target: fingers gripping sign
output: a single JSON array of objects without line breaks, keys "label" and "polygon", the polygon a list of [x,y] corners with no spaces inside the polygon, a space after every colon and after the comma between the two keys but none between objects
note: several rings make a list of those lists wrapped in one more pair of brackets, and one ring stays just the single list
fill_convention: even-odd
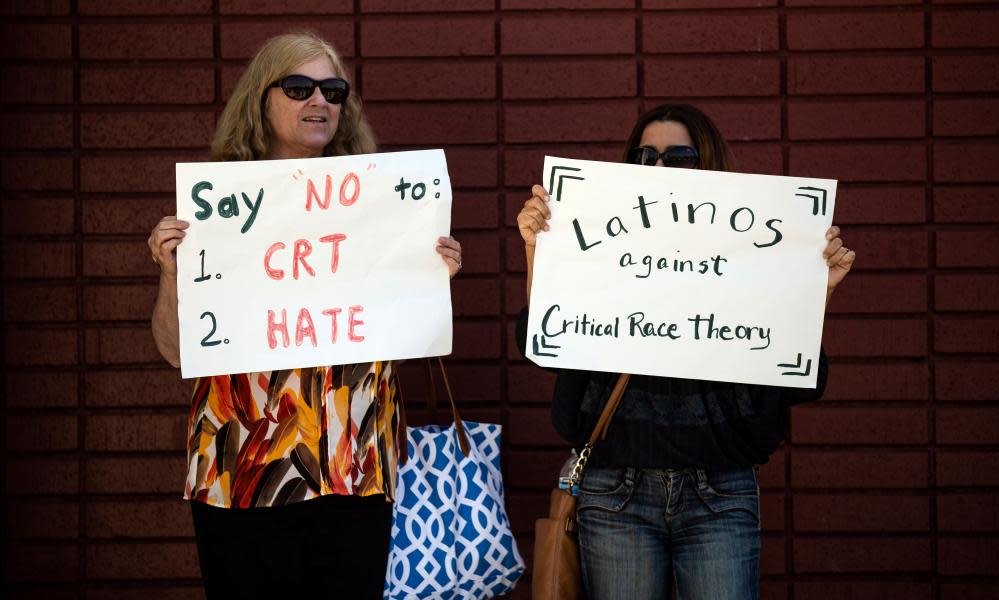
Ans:
[{"label": "fingers gripping sign", "polygon": [[518,228],[524,241],[527,246],[535,246],[538,232],[550,230],[547,222],[551,215],[548,205],[550,198],[548,192],[540,185],[533,185],[532,190],[532,196],[525,203],[517,217]]},{"label": "fingers gripping sign", "polygon": [[827,288],[830,294],[843,280],[852,268],[856,258],[856,252],[846,247],[840,237],[841,229],[837,226],[831,226],[826,233],[827,245],[822,255],[829,268]]},{"label": "fingers gripping sign", "polygon": [[439,237],[435,249],[441,256],[448,268],[451,279],[462,269],[462,251],[460,243],[452,237]]},{"label": "fingers gripping sign", "polygon": [[179,220],[174,216],[165,216],[153,229],[147,241],[152,259],[160,267],[163,274],[175,277],[177,272],[176,257],[176,248],[183,240],[186,234],[186,229],[190,226],[187,221]]}]

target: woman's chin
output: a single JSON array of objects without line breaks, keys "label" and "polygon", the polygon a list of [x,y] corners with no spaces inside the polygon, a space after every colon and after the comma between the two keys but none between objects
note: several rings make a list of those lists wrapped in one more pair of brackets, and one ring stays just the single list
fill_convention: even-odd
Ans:
[{"label": "woman's chin", "polygon": [[322,156],[324,150],[332,139],[332,137],[319,136],[310,136],[310,137],[302,140],[299,146],[303,158]]}]

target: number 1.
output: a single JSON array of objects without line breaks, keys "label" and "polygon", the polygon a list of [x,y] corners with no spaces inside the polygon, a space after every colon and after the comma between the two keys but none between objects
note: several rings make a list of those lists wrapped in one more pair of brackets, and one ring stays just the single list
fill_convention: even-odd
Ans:
[{"label": "number 1.", "polygon": [[201,260],[201,276],[194,279],[194,282],[201,282],[210,279],[212,276],[205,274],[205,251],[203,248],[200,252]]}]

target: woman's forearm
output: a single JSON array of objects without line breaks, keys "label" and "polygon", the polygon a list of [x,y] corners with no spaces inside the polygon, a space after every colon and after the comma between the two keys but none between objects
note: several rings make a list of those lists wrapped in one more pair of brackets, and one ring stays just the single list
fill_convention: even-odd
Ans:
[{"label": "woman's forearm", "polygon": [[177,284],[175,276],[161,274],[158,292],[152,316],[152,332],[157,347],[162,356],[174,367],[180,367],[179,332],[177,297]]},{"label": "woman's forearm", "polygon": [[526,281],[526,300],[529,305],[530,302],[533,274],[533,264],[534,260],[535,246],[525,244],[526,266],[527,270]]}]

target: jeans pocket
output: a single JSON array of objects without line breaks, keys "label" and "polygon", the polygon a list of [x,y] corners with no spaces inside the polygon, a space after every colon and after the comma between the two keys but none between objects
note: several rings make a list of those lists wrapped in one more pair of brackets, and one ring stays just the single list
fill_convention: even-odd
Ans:
[{"label": "jeans pocket", "polygon": [[729,511],[744,511],[750,514],[759,522],[759,490],[755,470],[751,468],[728,471],[706,472],[704,478],[697,487],[698,495],[709,510],[714,513],[719,513]]},{"label": "jeans pocket", "polygon": [[634,492],[637,474],[636,468],[592,468],[585,471],[580,486],[580,491],[577,502],[577,511],[583,511],[591,509],[597,509],[614,512],[620,512],[629,501]]}]

